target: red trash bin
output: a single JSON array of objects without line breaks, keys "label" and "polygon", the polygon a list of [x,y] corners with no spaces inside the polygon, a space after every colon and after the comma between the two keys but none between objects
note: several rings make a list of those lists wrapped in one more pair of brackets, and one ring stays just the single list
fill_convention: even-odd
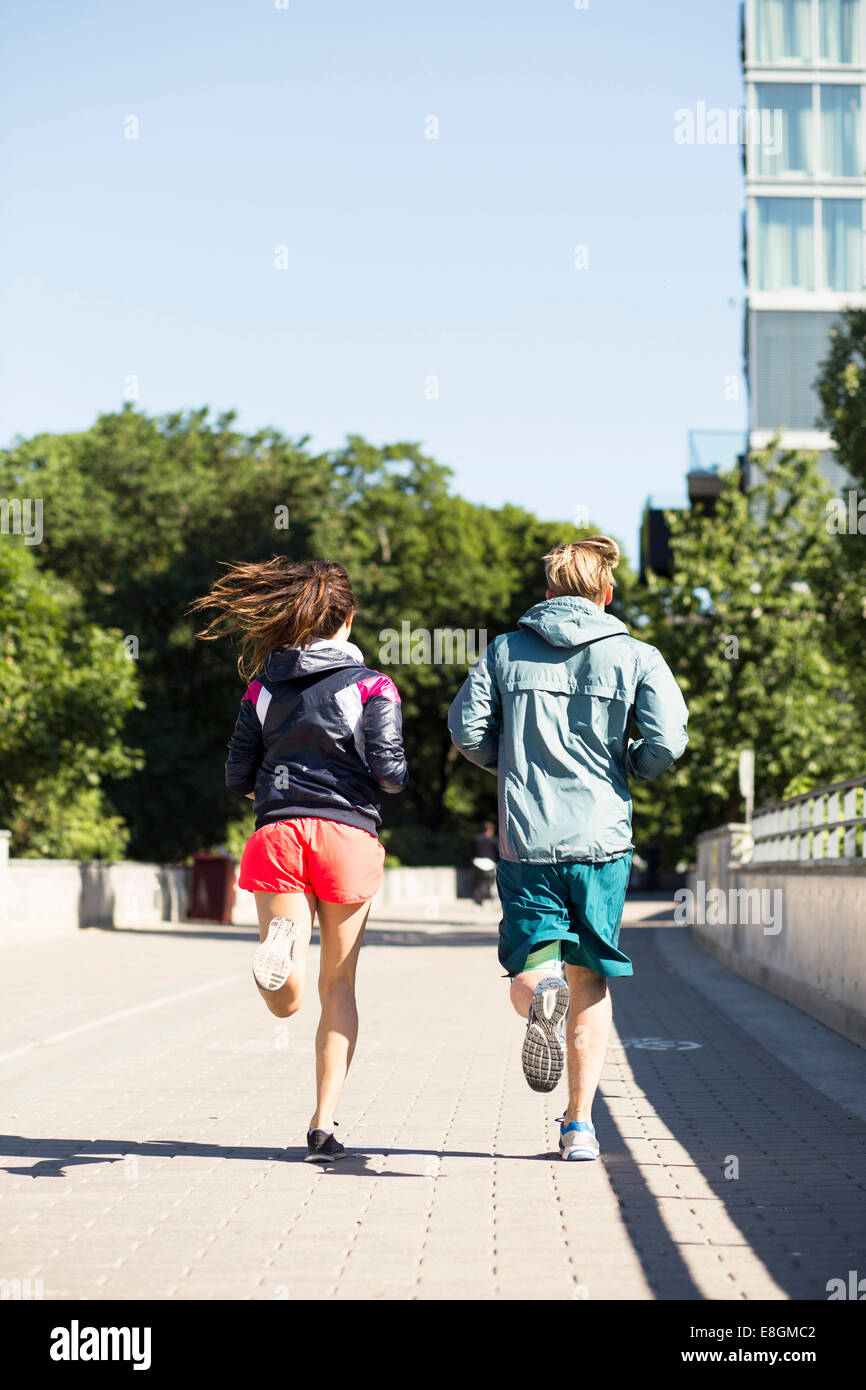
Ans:
[{"label": "red trash bin", "polygon": [[234,889],[236,860],[229,855],[198,853],[194,855],[189,913],[190,919],[212,921],[227,925],[231,922],[235,894]]}]

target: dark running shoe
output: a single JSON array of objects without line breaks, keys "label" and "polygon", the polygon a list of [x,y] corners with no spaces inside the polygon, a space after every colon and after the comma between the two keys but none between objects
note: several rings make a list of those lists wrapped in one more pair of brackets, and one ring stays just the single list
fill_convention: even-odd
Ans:
[{"label": "dark running shoe", "polygon": [[325,1163],[336,1161],[346,1157],[346,1151],[333,1133],[329,1134],[319,1129],[307,1132],[307,1147],[308,1151],[304,1161],[308,1162]]},{"label": "dark running shoe", "polygon": [[530,1007],[522,1053],[522,1063],[524,1075],[530,1087],[537,1092],[549,1092],[554,1090],[562,1076],[565,1064],[565,1038],[562,1031],[570,1000],[570,993],[566,981],[560,977],[549,976],[543,979],[535,988]]}]

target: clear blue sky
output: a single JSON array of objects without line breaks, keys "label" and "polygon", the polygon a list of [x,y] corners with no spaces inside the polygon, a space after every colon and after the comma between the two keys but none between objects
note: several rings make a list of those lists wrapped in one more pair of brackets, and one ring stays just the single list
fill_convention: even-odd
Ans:
[{"label": "clear blue sky", "polygon": [[[570,0],[287,0],[152,0],[141,4],[5,0],[0,100],[4,197],[0,212],[1,444],[19,434],[82,429],[121,403],[127,375],[140,378],[140,406],[150,413],[195,406],[236,407],[245,429],[270,424],[329,448],[354,431],[378,443],[413,438],[454,469],[456,489],[476,501],[523,503],[547,519],[570,519],[580,505],[634,555],[639,514],[647,493],[682,491],[688,427],[740,428],[746,399],[726,400],[725,379],[741,373],[740,165],[737,147],[675,144],[674,111],[702,102],[727,109],[741,103],[736,0],[594,0],[582,11]],[[274,269],[274,247],[289,247],[289,270]],[[124,118],[140,120],[140,139],[124,140]],[[573,268],[574,246],[588,247],[588,269]],[[439,140],[425,140],[425,117],[439,118]],[[427,376],[439,377],[439,400],[425,399]]]}]

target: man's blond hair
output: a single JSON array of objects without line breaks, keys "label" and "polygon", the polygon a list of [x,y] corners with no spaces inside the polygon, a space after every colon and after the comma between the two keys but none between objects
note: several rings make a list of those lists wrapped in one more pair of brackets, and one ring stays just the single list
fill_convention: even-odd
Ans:
[{"label": "man's blond hair", "polygon": [[544,557],[547,586],[556,596],[565,595],[580,596],[601,604],[608,588],[615,586],[612,570],[619,564],[620,552],[617,543],[609,537],[593,536],[573,543],[567,543],[556,547]]}]

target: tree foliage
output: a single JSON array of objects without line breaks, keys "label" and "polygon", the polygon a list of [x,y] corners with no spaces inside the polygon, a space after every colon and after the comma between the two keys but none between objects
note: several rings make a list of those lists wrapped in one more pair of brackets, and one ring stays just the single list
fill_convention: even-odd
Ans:
[{"label": "tree foliage", "polygon": [[857,631],[863,650],[863,604],[840,574],[838,540],[826,526],[829,491],[812,455],[778,450],[777,441],[757,459],[761,481],[746,495],[732,472],[711,516],[699,508],[668,514],[675,571],[669,581],[649,576],[638,634],[659,647],[679,680],[690,711],[688,748],[682,760],[659,781],[635,788],[636,826],[641,837],[656,841],[668,863],[692,850],[696,834],[744,815],[738,784],[739,751],[753,747],[756,757],[756,806],[808,787],[861,773],[866,765],[866,725],[858,694],[859,675],[847,658],[848,638]]},{"label": "tree foliage", "polygon": [[12,854],[25,857],[120,858],[129,838],[122,817],[112,811],[102,788],[102,779],[127,777],[140,763],[136,753],[123,743],[124,720],[137,701],[135,665],[127,659],[120,634],[86,621],[81,600],[71,586],[38,569],[32,548],[7,535],[0,543],[0,825],[12,831]]},{"label": "tree foliage", "polygon": [[[340,560],[349,570],[361,603],[354,634],[369,664],[389,670],[401,692],[412,782],[400,799],[384,798],[384,837],[393,862],[452,862],[465,856],[467,838],[495,809],[496,781],[455,754],[445,727],[446,710],[476,653],[544,595],[542,555],[555,544],[598,530],[549,523],[515,506],[481,507],[453,494],[451,472],[411,442],[377,446],[351,435],[343,448],[322,454],[271,429],[245,435],[229,413],[214,419],[203,409],[154,419],[127,407],[80,434],[36,436],[0,454],[0,496],[42,498],[44,541],[29,548],[6,536],[0,547],[0,608],[5,642],[0,687],[6,719],[0,742],[3,783],[0,822],[13,827],[20,853],[114,856],[125,846],[133,857],[174,861],[207,844],[239,846],[252,825],[251,811],[223,788],[225,747],[243,690],[229,644],[197,642],[188,603],[210,586],[222,562],[286,555]],[[742,747],[757,751],[757,801],[864,770],[866,676],[863,663],[864,585],[842,539],[826,524],[827,491],[811,458],[771,448],[759,463],[763,481],[746,497],[731,475],[712,517],[700,508],[670,515],[675,574],[640,587],[623,561],[612,611],[662,651],[682,684],[690,709],[690,746],[675,770],[635,791],[635,840],[640,849],[656,841],[668,865],[692,853],[696,834],[742,813],[736,766]],[[448,630],[453,638],[433,662],[415,643]]]},{"label": "tree foliage", "polygon": [[[130,408],[102,417],[83,434],[34,437],[0,456],[0,487],[7,494],[43,498],[45,539],[38,548],[40,565],[78,589],[87,618],[136,640],[142,703],[130,713],[125,737],[144,752],[143,766],[123,781],[106,770],[105,786],[115,811],[130,828],[132,856],[173,861],[206,844],[237,844],[252,825],[250,814],[222,785],[225,748],[242,690],[228,644],[195,642],[196,624],[185,614],[191,599],[207,589],[224,561],[267,558],[275,554],[336,559],[347,565],[361,603],[355,635],[370,664],[382,663],[386,630],[461,633],[467,654],[514,624],[522,611],[544,595],[540,557],[552,544],[581,535],[576,529],[545,523],[516,507],[493,509],[471,504],[451,492],[451,473],[409,442],[376,447],[353,435],[342,449],[319,455],[270,429],[247,436],[235,429],[231,413],[212,419],[206,409],[152,419]],[[401,692],[412,783],[399,802],[385,797],[385,837],[390,853],[408,862],[452,861],[479,820],[495,810],[495,782],[455,755],[445,725],[446,710],[469,666],[457,642],[439,663],[399,660],[388,668]]]},{"label": "tree foliage", "polygon": [[839,460],[851,475],[853,480],[866,490],[866,307],[846,310],[830,330],[830,350],[820,369],[816,387],[822,409],[823,424],[832,435]]}]

